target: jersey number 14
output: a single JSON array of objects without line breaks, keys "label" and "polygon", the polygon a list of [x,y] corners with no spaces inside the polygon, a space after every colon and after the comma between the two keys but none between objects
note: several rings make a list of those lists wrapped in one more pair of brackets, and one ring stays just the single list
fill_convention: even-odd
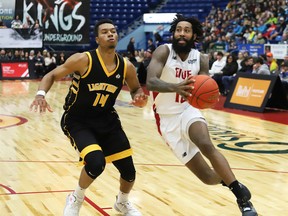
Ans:
[{"label": "jersey number 14", "polygon": [[98,104],[102,106],[100,107],[104,107],[106,103],[109,96],[109,94],[105,95],[100,93],[98,93],[97,92],[96,97],[94,101],[93,106],[97,106]]}]

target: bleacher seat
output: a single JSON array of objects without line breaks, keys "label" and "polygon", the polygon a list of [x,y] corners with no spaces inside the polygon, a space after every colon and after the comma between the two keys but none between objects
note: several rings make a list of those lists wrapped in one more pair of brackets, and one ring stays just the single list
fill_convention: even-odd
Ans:
[{"label": "bleacher seat", "polygon": [[168,0],[168,2],[163,6],[159,12],[171,13],[175,13],[174,12],[183,14],[185,16],[192,16],[196,17],[202,21],[204,21],[205,18],[208,14],[213,4],[215,7],[219,7],[222,9],[227,5],[228,1],[229,0],[203,0],[199,2],[200,1],[174,0]]},{"label": "bleacher seat", "polygon": [[[148,1],[146,0],[111,0],[107,0],[104,2],[100,0],[91,0],[90,4],[91,8],[90,10],[91,18],[91,22],[95,24],[95,21],[100,19],[103,18],[109,18],[113,20],[117,26],[119,30],[124,27],[129,23],[130,23],[136,18],[140,16],[144,13],[148,11],[149,11]],[[117,20],[117,24],[116,22],[115,20]]]},{"label": "bleacher seat", "polygon": [[[109,18],[113,20],[117,26],[118,30],[125,28],[137,18],[145,13],[149,12],[150,9],[155,7],[163,2],[162,0],[106,0],[105,2],[102,0],[90,0],[90,21],[92,25],[98,20],[104,18]],[[216,7],[225,5],[226,6],[229,0],[204,0],[200,1],[193,0],[189,1],[185,0],[168,0],[166,4],[162,8],[159,12],[176,13],[174,12],[181,13],[186,16],[193,16],[204,20],[211,8],[212,4]],[[167,34],[166,38],[170,38]],[[95,37],[92,37],[93,42]],[[90,31],[92,30],[90,26]]]},{"label": "bleacher seat", "polygon": [[160,2],[160,0],[148,0],[148,4],[150,7],[154,7],[158,5]]}]

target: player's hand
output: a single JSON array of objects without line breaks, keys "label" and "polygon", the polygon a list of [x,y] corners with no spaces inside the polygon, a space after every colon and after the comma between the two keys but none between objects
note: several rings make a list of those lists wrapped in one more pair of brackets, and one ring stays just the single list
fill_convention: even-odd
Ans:
[{"label": "player's hand", "polygon": [[187,79],[180,83],[176,85],[176,90],[175,90],[177,94],[181,95],[183,98],[187,100],[187,98],[192,96],[192,94],[191,93],[194,88],[193,83],[195,82],[195,78],[194,80],[193,76],[189,76]]},{"label": "player's hand", "polygon": [[140,107],[140,108],[146,106],[148,100],[148,96],[147,95],[143,93],[144,94],[136,94],[133,99],[130,103],[131,104],[135,106]]},{"label": "player's hand", "polygon": [[53,110],[52,109],[43,96],[39,95],[37,95],[34,100],[30,106],[30,111],[38,112],[39,111],[40,113],[44,113],[46,112],[46,108],[49,112],[53,112]]}]

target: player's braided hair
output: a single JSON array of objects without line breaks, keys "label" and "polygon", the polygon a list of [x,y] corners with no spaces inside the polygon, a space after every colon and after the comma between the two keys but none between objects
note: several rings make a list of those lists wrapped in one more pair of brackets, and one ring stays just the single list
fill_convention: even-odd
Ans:
[{"label": "player's braided hair", "polygon": [[173,33],[175,32],[177,24],[182,21],[185,21],[191,23],[192,27],[193,33],[197,35],[195,42],[200,42],[202,40],[203,36],[203,31],[202,26],[199,20],[194,17],[186,17],[181,14],[176,14],[176,16],[171,23],[171,26],[169,31]]}]

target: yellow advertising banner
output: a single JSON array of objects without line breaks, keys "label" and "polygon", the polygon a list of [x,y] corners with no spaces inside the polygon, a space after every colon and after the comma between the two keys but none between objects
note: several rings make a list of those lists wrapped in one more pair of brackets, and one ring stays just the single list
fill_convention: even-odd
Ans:
[{"label": "yellow advertising banner", "polygon": [[232,103],[250,106],[257,107],[261,107],[263,103],[268,90],[271,83],[271,80],[263,80],[240,77],[239,78],[232,95],[230,102]]},{"label": "yellow advertising banner", "polygon": [[263,112],[266,107],[272,108],[283,109],[288,110],[288,102],[285,91],[279,76],[244,73],[240,73],[236,75],[236,76],[232,86],[231,85],[231,90],[226,99],[224,105],[225,108],[233,108],[246,110],[259,112]]}]

